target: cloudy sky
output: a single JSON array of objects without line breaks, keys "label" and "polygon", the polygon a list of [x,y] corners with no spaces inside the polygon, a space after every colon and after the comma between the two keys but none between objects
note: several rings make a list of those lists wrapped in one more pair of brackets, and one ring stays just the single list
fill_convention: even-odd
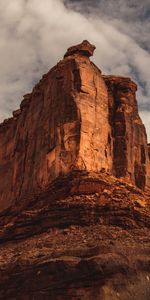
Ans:
[{"label": "cloudy sky", "polygon": [[0,82],[0,121],[7,117],[11,116],[11,111],[18,108],[23,95],[31,91],[33,86],[40,78],[45,73],[59,60],[60,60],[68,47],[87,39],[97,46],[93,60],[99,66],[103,73],[129,76],[137,82],[139,87],[137,95],[140,114],[146,126],[149,142],[150,140],[150,35],[150,0],[71,0],[0,0]]}]

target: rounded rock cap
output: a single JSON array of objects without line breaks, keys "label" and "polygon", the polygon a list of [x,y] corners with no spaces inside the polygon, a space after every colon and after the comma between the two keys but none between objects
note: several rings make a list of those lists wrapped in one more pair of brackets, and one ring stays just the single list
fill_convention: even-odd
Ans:
[{"label": "rounded rock cap", "polygon": [[66,54],[65,52],[64,58],[68,56],[75,55],[73,54],[78,54],[89,57],[92,56],[94,51],[96,47],[90,43],[86,40],[83,41],[83,42],[79,44],[68,48]]}]

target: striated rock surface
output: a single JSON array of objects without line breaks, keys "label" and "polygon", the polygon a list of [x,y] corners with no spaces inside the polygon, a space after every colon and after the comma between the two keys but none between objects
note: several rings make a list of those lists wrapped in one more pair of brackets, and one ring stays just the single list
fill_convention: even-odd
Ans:
[{"label": "striated rock surface", "polygon": [[136,98],[136,84],[128,78],[123,77],[102,75],[101,72],[89,58],[93,53],[95,46],[84,40],[81,44],[69,48],[61,61],[47,73],[33,89],[32,93],[25,95],[19,109],[13,112],[13,117],[0,124],[0,254],[0,299],[54,299],[59,300],[88,299],[109,300],[150,299],[150,265],[149,258],[150,236],[149,232],[150,222],[150,146],[147,142],[145,128],[139,116]]}]

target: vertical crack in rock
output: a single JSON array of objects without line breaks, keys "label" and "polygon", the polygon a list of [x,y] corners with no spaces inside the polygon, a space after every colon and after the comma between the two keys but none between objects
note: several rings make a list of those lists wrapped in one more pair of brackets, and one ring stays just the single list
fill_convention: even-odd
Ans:
[{"label": "vertical crack in rock", "polygon": [[[97,89],[95,81],[95,73],[93,76],[93,82],[95,93],[94,101],[93,106],[94,104],[94,123],[93,132],[91,138],[91,146],[93,150],[93,160],[95,165],[95,155],[98,153],[96,153],[98,149],[94,147],[94,144],[95,132],[99,130],[99,127],[98,129],[96,120],[97,114],[97,96],[98,92],[97,94]],[[101,166],[100,169],[101,171]]]},{"label": "vertical crack in rock", "polygon": [[23,185],[24,183],[26,171],[27,162],[27,158],[28,144],[28,132],[25,140],[25,143],[24,156],[22,164],[23,168],[22,166],[22,174],[19,175],[22,176],[21,182],[20,185],[19,193],[18,194],[17,201],[18,203],[21,197],[21,194],[23,189]]},{"label": "vertical crack in rock", "polygon": [[81,92],[81,81],[79,69],[75,69],[73,70],[74,80],[74,87],[77,92]]}]

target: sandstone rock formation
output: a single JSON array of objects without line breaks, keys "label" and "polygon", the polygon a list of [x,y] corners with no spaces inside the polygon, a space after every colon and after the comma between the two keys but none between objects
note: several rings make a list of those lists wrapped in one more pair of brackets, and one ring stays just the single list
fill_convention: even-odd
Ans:
[{"label": "sandstone rock formation", "polygon": [[36,192],[44,188],[61,174],[66,174],[73,170],[82,170],[99,172],[102,168],[118,177],[125,177],[142,189],[148,184],[148,165],[149,159],[145,128],[138,114],[137,104],[135,95],[136,85],[128,78],[109,76],[102,76],[100,70],[89,60],[89,56],[93,53],[95,47],[86,41],[79,45],[69,48],[64,59],[60,62],[46,74],[34,88],[31,94],[25,95],[19,109],[13,113],[13,118],[5,121],[0,128],[0,177],[3,178],[3,183],[0,187],[0,209],[2,210],[10,206],[15,203],[22,205],[24,197],[28,194]]},{"label": "sandstone rock formation", "polygon": [[13,117],[0,124],[0,238],[1,242],[0,269],[0,299],[55,299],[60,300],[87,299],[110,300],[150,299],[150,292],[149,283],[150,279],[149,256],[150,237],[149,233],[150,221],[150,146],[147,142],[145,128],[139,116],[136,98],[136,85],[130,78],[102,75],[100,70],[89,58],[93,53],[95,46],[84,40],[81,44],[69,48],[61,61],[47,73],[33,89],[32,93],[25,95],[19,109],[13,112]]}]

